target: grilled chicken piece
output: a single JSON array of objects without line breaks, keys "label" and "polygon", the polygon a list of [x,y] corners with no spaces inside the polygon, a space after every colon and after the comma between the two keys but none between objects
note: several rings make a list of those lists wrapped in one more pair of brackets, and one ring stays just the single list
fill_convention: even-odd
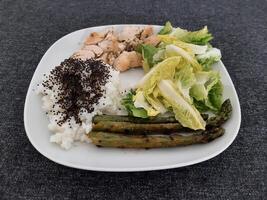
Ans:
[{"label": "grilled chicken piece", "polygon": [[101,41],[98,45],[104,52],[115,52],[119,51],[119,45],[118,41],[114,38],[110,39],[112,40],[105,40]]},{"label": "grilled chicken piece", "polygon": [[143,40],[145,44],[149,44],[155,46],[159,43],[160,43],[160,39],[155,35],[152,35],[148,37]]},{"label": "grilled chicken piece", "polygon": [[113,53],[109,53],[107,56],[107,63],[111,65],[113,65],[114,62],[116,58],[114,54]]},{"label": "grilled chicken piece", "polygon": [[114,53],[119,51],[119,45],[117,37],[115,36],[113,31],[108,31],[110,32],[107,32],[106,36],[103,41],[102,41],[97,45],[105,52],[114,52]]},{"label": "grilled chicken piece", "polygon": [[105,37],[105,40],[118,40],[116,36],[115,36],[113,31],[111,30],[109,31],[108,31]]},{"label": "grilled chicken piece", "polygon": [[88,36],[90,37],[87,37],[85,41],[85,45],[91,45],[96,44],[100,42],[104,39],[105,35],[106,34],[95,32],[92,33]]},{"label": "grilled chicken piece", "polygon": [[103,53],[98,59],[103,61],[104,63],[108,63],[108,59],[107,56],[108,58],[108,53]]},{"label": "grilled chicken piece", "polygon": [[125,51],[124,51],[115,59],[114,64],[115,68],[120,71],[124,71],[129,69],[130,68],[142,66],[142,56],[138,53],[134,51],[129,52]]},{"label": "grilled chicken piece", "polygon": [[80,50],[76,52],[75,52],[72,57],[75,58],[79,58],[83,60],[94,58],[95,58],[95,53],[89,50]]},{"label": "grilled chicken piece", "polygon": [[143,40],[148,37],[152,35],[153,34],[153,30],[152,26],[146,26],[142,32],[141,35],[140,39]]},{"label": "grilled chicken piece", "polygon": [[122,43],[118,43],[118,47],[120,52],[122,52],[126,47],[126,45],[125,44],[121,42]]},{"label": "grilled chicken piece", "polygon": [[139,35],[140,34],[142,30],[138,27],[134,27],[130,26],[129,27],[125,27],[118,35],[118,40],[121,41],[130,41],[135,39],[137,35]]},{"label": "grilled chicken piece", "polygon": [[98,57],[103,53],[103,49],[96,45],[86,45],[81,49],[84,50],[95,52],[93,53]]},{"label": "grilled chicken piece", "polygon": [[153,30],[152,26],[147,26],[143,28],[133,26],[129,26],[124,28],[121,32],[114,32],[113,28],[104,32],[93,32],[87,37],[81,50],[78,51],[73,54],[73,58],[79,58],[83,60],[89,59],[93,58],[101,60],[106,63],[112,65],[120,71],[124,71],[130,68],[142,66],[142,56],[138,53],[134,51],[137,45],[142,43],[149,44],[156,46],[160,42],[157,36],[153,35]]}]

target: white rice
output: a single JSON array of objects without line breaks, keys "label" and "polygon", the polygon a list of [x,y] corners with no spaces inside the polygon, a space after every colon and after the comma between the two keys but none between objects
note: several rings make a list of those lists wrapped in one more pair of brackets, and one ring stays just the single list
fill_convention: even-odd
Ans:
[{"label": "white rice", "polygon": [[[58,86],[54,86],[52,89],[44,88],[41,83],[37,89],[37,93],[42,95],[43,109],[47,114],[49,120],[48,129],[54,134],[50,136],[50,142],[57,143],[61,147],[65,149],[70,149],[76,141],[85,142],[91,142],[85,134],[90,132],[92,128],[92,118],[97,114],[126,114],[126,111],[122,108],[120,103],[122,96],[119,87],[119,72],[115,70],[110,66],[110,77],[104,87],[104,95],[100,99],[98,103],[93,106],[95,110],[91,113],[88,113],[84,108],[82,113],[81,111],[79,117],[81,121],[81,125],[77,123],[73,116],[70,120],[70,122],[66,122],[59,126],[57,122],[60,120],[60,113],[56,116],[57,111],[61,112],[63,111],[56,102],[56,98],[58,95]],[[51,111],[55,111],[54,113]]]}]

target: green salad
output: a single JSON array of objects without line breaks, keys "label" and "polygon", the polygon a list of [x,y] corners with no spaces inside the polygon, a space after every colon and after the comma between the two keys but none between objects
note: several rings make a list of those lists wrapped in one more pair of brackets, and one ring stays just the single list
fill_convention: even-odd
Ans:
[{"label": "green salad", "polygon": [[213,47],[210,42],[214,38],[208,30],[207,26],[197,31],[189,31],[178,27],[174,28],[168,21],[163,28],[158,32],[157,36],[161,41],[156,47],[148,44],[141,44],[135,49],[143,56],[143,69],[146,74],[136,85],[136,88],[126,95],[122,102],[127,110],[129,115],[140,118],[148,118],[168,114],[174,115],[176,120],[183,126],[195,130],[205,130],[206,122],[201,115],[206,112],[212,112],[217,115],[221,108],[223,100],[222,96],[223,90],[223,86],[221,81],[219,72],[212,69],[212,65],[221,59],[221,53],[219,49]]}]

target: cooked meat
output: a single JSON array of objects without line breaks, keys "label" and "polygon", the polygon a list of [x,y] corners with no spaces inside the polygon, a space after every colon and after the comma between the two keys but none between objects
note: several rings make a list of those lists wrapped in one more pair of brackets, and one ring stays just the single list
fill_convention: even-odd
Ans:
[{"label": "cooked meat", "polygon": [[129,68],[142,66],[142,56],[138,53],[134,51],[129,52],[125,51],[123,51],[122,54],[120,54],[118,58],[114,61],[114,65],[117,70],[122,71],[128,70]]},{"label": "cooked meat", "polygon": [[95,56],[94,52],[93,52],[89,50],[80,50],[76,52],[75,52],[72,57],[75,58],[79,58],[83,60],[89,59],[91,58],[95,58]]},{"label": "cooked meat", "polygon": [[108,61],[108,57],[107,59],[108,53],[103,53],[98,59],[103,61],[104,63],[108,63],[109,65]]},{"label": "cooked meat", "polygon": [[82,50],[86,50],[94,52],[94,54],[98,57],[99,56],[103,53],[103,49],[96,45],[85,45],[82,49]]},{"label": "cooked meat", "polygon": [[118,42],[115,40],[104,40],[102,41],[98,44],[101,49],[105,52],[114,52],[118,51],[119,47],[118,46]]},{"label": "cooked meat", "polygon": [[107,58],[107,62],[111,64],[109,65],[113,65],[114,62],[116,57],[115,56],[111,51],[109,54],[108,52]]},{"label": "cooked meat", "polygon": [[118,47],[120,52],[121,52],[126,48],[126,44],[125,44],[121,42],[122,43],[118,43]]},{"label": "cooked meat", "polygon": [[85,41],[85,45],[89,45],[96,44],[103,40],[105,35],[102,33],[94,32],[90,34],[89,37],[87,37]]},{"label": "cooked meat", "polygon": [[142,43],[149,44],[156,46],[160,42],[157,36],[153,35],[153,30],[152,26],[147,26],[144,28],[133,26],[126,26],[121,32],[117,33],[112,29],[106,30],[106,32],[93,32],[87,37],[81,50],[74,53],[72,57],[79,58],[84,60],[94,58],[101,60],[106,63],[112,65],[120,71],[124,71],[130,68],[142,66],[142,56],[134,51],[137,46]]},{"label": "cooked meat", "polygon": [[129,26],[127,27],[126,27],[122,30],[123,31],[119,33],[118,36],[119,41],[129,41],[133,40],[138,36],[136,35],[140,35],[140,34],[142,30],[143,29],[138,28],[140,27]]},{"label": "cooked meat", "polygon": [[144,42],[145,44],[149,44],[155,46],[160,42],[160,40],[156,35],[152,35],[144,39]]},{"label": "cooked meat", "polygon": [[114,40],[118,40],[119,39],[115,36],[113,31],[108,31],[105,37],[105,40],[112,40],[110,41]]},{"label": "cooked meat", "polygon": [[153,30],[152,26],[146,26],[142,32],[141,35],[140,39],[143,40],[148,37],[152,35],[153,34]]},{"label": "cooked meat", "polygon": [[130,51],[132,52],[128,52],[128,57],[130,61],[130,67],[138,67],[142,66],[142,58],[141,54],[140,54],[135,51]]}]

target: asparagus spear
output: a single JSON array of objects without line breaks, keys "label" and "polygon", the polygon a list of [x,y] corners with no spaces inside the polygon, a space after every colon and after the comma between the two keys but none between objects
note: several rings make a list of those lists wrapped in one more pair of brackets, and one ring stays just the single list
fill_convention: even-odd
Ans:
[{"label": "asparagus spear", "polygon": [[[154,123],[177,123],[177,121],[174,116],[167,116],[159,115],[155,117],[151,117],[144,119],[145,118],[140,118],[129,116],[109,115],[98,115],[93,118],[93,123],[104,122],[102,121],[122,122],[127,122],[138,123],[142,124],[147,123],[151,124]],[[221,124],[230,118],[230,117],[232,110],[231,101],[228,99],[223,102],[221,109],[218,115],[218,116],[213,117],[208,120],[208,124],[213,124],[214,127],[217,124]],[[208,114],[202,114],[202,118],[205,120],[209,119],[208,118]]]},{"label": "asparagus spear", "polygon": [[[104,115],[102,116],[98,116],[93,120],[95,124],[94,123],[92,131],[98,131],[111,132],[133,134],[149,134],[160,133],[164,134],[169,133],[180,131],[189,131],[190,129],[184,127],[173,117],[167,117],[163,116],[155,117],[151,119],[152,123],[147,123],[150,121],[144,121],[144,119],[125,116],[112,116]],[[220,126],[230,117],[232,109],[231,104],[229,99],[222,104],[220,113],[217,116],[209,118],[207,121],[207,127],[216,127]]]},{"label": "asparagus spear", "polygon": [[221,109],[218,115],[210,118],[207,121],[207,126],[209,127],[220,126],[229,119],[232,113],[232,106],[230,100],[231,99],[228,99],[224,101],[221,107]]},{"label": "asparagus spear", "polygon": [[144,124],[147,123],[151,124],[156,123],[173,123],[177,122],[177,121],[174,116],[160,116],[145,118],[140,118],[129,116],[110,115],[109,115],[98,115],[93,118],[93,123],[104,122],[104,121],[115,122],[123,122],[140,123]]},{"label": "asparagus spear", "polygon": [[207,143],[219,137],[224,134],[224,129],[215,127],[208,130],[200,132],[194,132],[190,134],[184,134],[174,133],[167,135],[129,135],[117,133],[101,132],[96,132],[94,131],[89,133],[88,136],[92,141],[96,145],[100,147],[108,147],[131,148],[158,148],[167,147],[182,146],[201,143]]},{"label": "asparagus spear", "polygon": [[[115,122],[130,122],[138,124],[144,124],[148,123],[148,124],[167,123],[177,123],[177,121],[174,116],[167,116],[159,115],[155,117],[144,118],[140,118],[129,116],[111,115],[98,115],[93,118],[93,123],[104,122],[104,121]],[[205,120],[209,117],[208,116],[207,114],[202,114],[203,119]]]},{"label": "asparagus spear", "polygon": [[95,131],[113,132],[129,134],[151,134],[160,133],[165,134],[163,133],[168,133],[183,129],[183,128],[180,123],[165,123],[149,124],[147,123],[143,124],[139,124],[128,122],[123,122],[105,121],[101,121],[95,124],[94,123],[92,130]]}]

